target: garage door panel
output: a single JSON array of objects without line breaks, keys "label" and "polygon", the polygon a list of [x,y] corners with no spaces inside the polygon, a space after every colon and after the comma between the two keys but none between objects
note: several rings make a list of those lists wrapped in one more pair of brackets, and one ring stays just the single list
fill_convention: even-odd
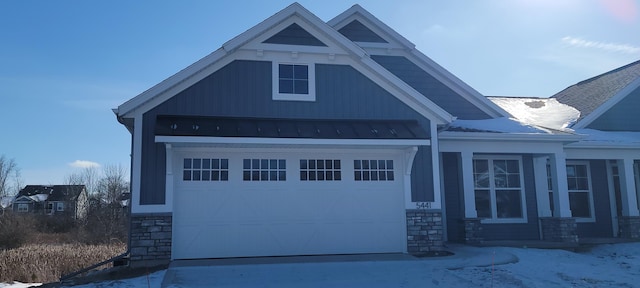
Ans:
[{"label": "garage door panel", "polygon": [[[287,181],[243,181],[242,176],[242,159],[261,159],[261,157],[242,153],[231,153],[223,157],[229,159],[229,181],[198,183],[183,181],[176,176],[174,191],[173,259],[291,255],[336,254],[402,252],[405,248],[405,227],[403,183],[397,176],[395,181],[353,181],[353,156],[347,157],[329,156],[325,159],[341,159],[343,178],[339,181],[299,181],[299,159],[304,159],[316,152],[310,150],[309,153],[271,156],[267,159],[287,159]],[[182,159],[175,159],[175,163],[182,163]],[[371,155],[360,158],[373,159]]]}]

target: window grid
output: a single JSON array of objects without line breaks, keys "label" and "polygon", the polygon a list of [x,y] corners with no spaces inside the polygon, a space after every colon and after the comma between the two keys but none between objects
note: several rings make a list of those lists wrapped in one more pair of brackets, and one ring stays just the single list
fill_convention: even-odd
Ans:
[{"label": "window grid", "polygon": [[309,75],[308,71],[309,67],[307,65],[285,64],[279,64],[279,93],[286,94],[309,94]]},{"label": "window grid", "polygon": [[341,181],[341,164],[340,160],[324,159],[300,159],[300,181]]},{"label": "window grid", "polygon": [[571,163],[566,165],[567,179],[569,199],[569,205],[572,213],[572,217],[581,218],[593,218],[592,207],[592,199],[589,180],[588,164],[584,163]]},{"label": "window grid", "polygon": [[354,160],[354,181],[394,181],[394,167],[393,160]]},{"label": "window grid", "polygon": [[478,218],[489,219],[521,219],[525,218],[525,210],[523,206],[523,189],[521,181],[521,168],[519,159],[473,159],[473,173],[474,181],[476,210]]},{"label": "window grid", "polygon": [[228,181],[229,173],[229,163],[228,159],[214,158],[184,158],[183,163],[183,181]]},{"label": "window grid", "polygon": [[282,159],[243,159],[243,181],[286,181],[286,160]]}]

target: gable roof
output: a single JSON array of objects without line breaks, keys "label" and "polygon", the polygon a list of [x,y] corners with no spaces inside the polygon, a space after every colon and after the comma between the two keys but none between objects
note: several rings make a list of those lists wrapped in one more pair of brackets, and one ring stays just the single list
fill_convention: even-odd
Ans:
[{"label": "gable roof", "polygon": [[[509,113],[487,99],[484,96],[415,48],[414,44],[398,33],[359,5],[355,4],[350,8],[334,18],[327,23],[337,30],[340,30],[350,25],[355,21],[372,31],[389,43],[375,43],[370,47],[382,48],[387,51],[392,50],[404,50],[412,62],[454,91],[468,101],[491,117],[495,118],[504,117],[510,117]],[[372,45],[370,44],[357,43],[364,45]]]},{"label": "gable roof", "polygon": [[580,82],[565,89],[552,96],[559,102],[573,107],[580,111],[580,116],[572,128],[584,128],[638,87],[640,87],[640,60],[626,65]]},{"label": "gable roof", "polygon": [[[32,199],[37,202],[45,201],[76,201],[79,196],[85,189],[85,185],[55,185],[51,186],[39,185],[28,185],[21,189],[17,196],[18,198],[22,196],[30,197]],[[47,195],[46,199],[42,199],[43,197],[32,198],[37,195]]]},{"label": "gable roof", "polygon": [[416,111],[438,124],[444,124],[452,122],[454,117],[418,92],[368,57],[367,53],[360,47],[313,14],[298,3],[294,3],[225,43],[219,49],[121,105],[114,111],[122,124],[126,123],[125,118],[132,118],[136,115],[140,115],[165,101],[209,75],[227,64],[223,61],[235,51],[252,40],[292,17],[297,17],[314,28],[323,36],[332,40],[351,57],[363,66],[358,70],[365,74],[380,85],[399,92],[390,93]]}]

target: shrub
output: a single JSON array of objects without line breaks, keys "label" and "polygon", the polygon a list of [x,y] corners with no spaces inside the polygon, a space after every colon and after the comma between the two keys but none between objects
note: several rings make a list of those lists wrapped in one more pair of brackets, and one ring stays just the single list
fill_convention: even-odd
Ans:
[{"label": "shrub", "polygon": [[20,215],[6,211],[4,215],[0,215],[0,250],[18,248],[27,242],[31,234],[33,234],[34,221],[31,215]]}]

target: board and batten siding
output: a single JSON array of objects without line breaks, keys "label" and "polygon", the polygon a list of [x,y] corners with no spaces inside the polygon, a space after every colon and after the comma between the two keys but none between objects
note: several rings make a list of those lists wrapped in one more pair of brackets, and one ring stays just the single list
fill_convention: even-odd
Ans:
[{"label": "board and batten siding", "polygon": [[592,200],[594,205],[595,215],[595,222],[586,223],[582,222],[577,222],[577,231],[578,237],[612,237],[613,233],[610,203],[609,188],[606,164],[606,160],[590,160],[589,163],[591,180]]},{"label": "board and batten siding", "polygon": [[591,123],[586,127],[588,128],[609,131],[635,131],[640,132],[640,113],[637,113],[638,108],[640,108],[640,88],[637,88],[623,99],[612,107]]},{"label": "board and batten siding", "polygon": [[[289,118],[294,119],[413,119],[418,120],[424,130],[429,133],[430,121],[407,106],[388,92],[350,66],[340,65],[316,64],[316,102],[294,101],[272,101],[272,62],[265,61],[236,60],[217,71],[144,114],[143,123],[142,174],[140,205],[165,204],[165,148],[163,144],[155,143],[154,130],[157,115],[219,116],[228,117]],[[430,146],[420,147],[415,159],[412,174],[412,196],[414,201],[434,201],[434,196]]]},{"label": "board and batten siding", "polygon": [[389,43],[378,35],[372,31],[360,22],[358,20],[354,20],[348,24],[338,30],[342,34],[350,40],[356,42],[386,43]]},{"label": "board and batten siding", "polygon": [[464,225],[462,221],[464,218],[464,211],[462,173],[460,161],[460,153],[446,152],[448,153],[441,153],[442,169],[442,173],[446,213],[447,240],[453,242],[464,242],[465,237],[464,232]]},{"label": "board and batten siding", "polygon": [[459,119],[471,120],[488,119],[492,118],[473,104],[422,69],[406,58],[401,56],[391,56],[371,55],[372,59],[433,102],[440,107]]}]

